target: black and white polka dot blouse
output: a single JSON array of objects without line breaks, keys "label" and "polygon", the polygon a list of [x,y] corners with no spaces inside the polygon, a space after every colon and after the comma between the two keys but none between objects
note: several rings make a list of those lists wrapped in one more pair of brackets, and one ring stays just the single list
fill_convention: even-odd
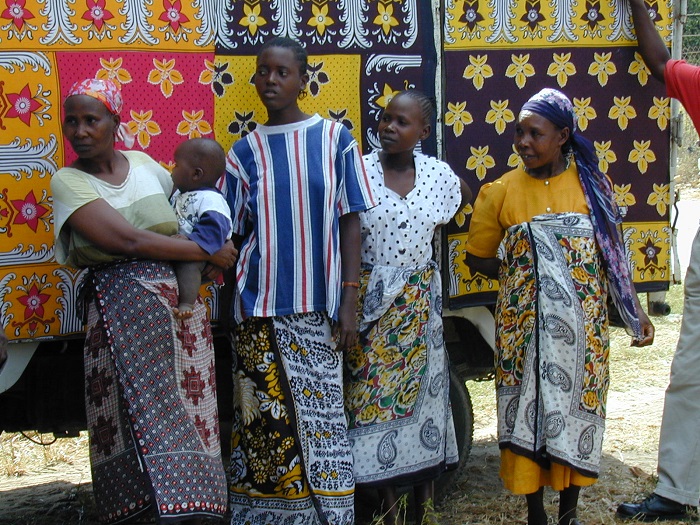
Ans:
[{"label": "black and white polka dot blouse", "polygon": [[447,223],[458,211],[461,200],[459,179],[447,163],[420,153],[413,153],[416,171],[414,187],[404,198],[385,186],[382,168],[377,151],[363,157],[366,170],[375,191],[379,204],[375,207],[360,213],[362,240],[362,262],[366,264],[406,267],[418,266],[428,263],[432,255],[432,239],[436,227]]}]

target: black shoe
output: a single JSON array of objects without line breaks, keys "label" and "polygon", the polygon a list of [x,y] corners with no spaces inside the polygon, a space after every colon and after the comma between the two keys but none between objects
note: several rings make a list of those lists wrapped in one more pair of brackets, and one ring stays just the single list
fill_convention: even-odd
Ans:
[{"label": "black shoe", "polygon": [[617,516],[624,519],[629,519],[633,518],[639,521],[647,522],[673,520],[678,520],[690,517],[689,512],[693,510],[692,506],[682,504],[653,493],[642,501],[637,503],[623,503],[618,506],[617,512]]}]

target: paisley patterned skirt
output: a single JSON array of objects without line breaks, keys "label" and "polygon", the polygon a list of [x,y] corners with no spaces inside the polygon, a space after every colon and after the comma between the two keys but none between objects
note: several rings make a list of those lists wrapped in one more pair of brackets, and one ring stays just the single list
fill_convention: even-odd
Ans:
[{"label": "paisley patterned skirt", "polygon": [[588,477],[598,477],[605,421],[606,400],[609,383],[609,349],[607,299],[607,281],[589,217],[580,213],[536,216],[531,222],[510,227],[501,246],[500,289],[496,309],[497,330],[496,383],[497,390],[499,446],[534,461],[546,469],[554,462],[571,468]]},{"label": "paisley patterned skirt", "polygon": [[347,425],[343,408],[342,353],[335,350],[329,318],[325,313],[313,312],[270,318],[249,318],[238,326],[236,334],[234,377],[234,415],[230,472],[230,504],[232,511],[231,524],[256,523],[271,525],[352,525],[354,521],[354,482],[352,468],[352,454],[347,437]]},{"label": "paisley patterned skirt", "polygon": [[172,312],[178,304],[177,282],[171,266],[165,262],[131,261],[94,270],[86,285],[91,288],[84,361],[86,386],[86,403],[94,494],[102,523],[120,523],[153,508],[161,523],[197,517],[223,517],[227,506],[227,491],[225,473],[221,459],[214,362],[213,339],[204,304],[199,300],[190,319],[176,321]]},{"label": "paisley patterned skirt", "polygon": [[362,271],[359,297],[361,342],[347,353],[345,402],[349,423],[349,435],[354,455],[356,483],[366,486],[381,485],[413,485],[435,478],[447,468],[458,463],[458,452],[449,398],[449,367],[443,336],[440,274],[432,263],[420,268],[404,268],[377,266]]}]

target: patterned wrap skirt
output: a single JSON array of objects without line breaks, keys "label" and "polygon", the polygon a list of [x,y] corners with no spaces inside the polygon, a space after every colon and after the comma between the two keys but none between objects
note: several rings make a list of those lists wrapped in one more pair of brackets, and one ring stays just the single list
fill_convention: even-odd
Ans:
[{"label": "patterned wrap skirt", "polygon": [[[597,478],[599,470],[605,421],[606,401],[609,384],[609,345],[607,299],[607,281],[589,216],[580,214],[566,213],[539,216],[509,229],[500,248],[502,263],[499,276],[500,288],[496,308],[497,336],[496,377],[499,447],[532,460],[545,470],[554,462],[572,469],[585,476]],[[518,473],[510,473],[513,479],[518,479]]]},{"label": "patterned wrap skirt", "polygon": [[347,353],[345,401],[349,424],[349,435],[354,457],[356,483],[367,487],[387,485],[413,485],[433,479],[448,468],[458,463],[458,451],[449,397],[449,364],[443,337],[441,285],[440,276],[435,263],[418,268],[378,266],[362,269],[359,299],[360,343]]},{"label": "patterned wrap skirt", "polygon": [[230,471],[230,492],[231,524],[300,525],[352,525],[354,521],[354,487],[352,454],[347,437],[347,425],[343,409],[342,352],[337,351],[331,332],[330,320],[324,311],[268,318],[252,317],[240,324],[236,331],[234,359],[234,414]]},{"label": "patterned wrap skirt", "polygon": [[204,304],[198,299],[191,319],[175,320],[173,310],[178,304],[177,282],[171,266],[167,263],[148,261],[130,261],[92,270],[86,282],[91,296],[88,307],[88,320],[84,359],[87,409],[93,488],[101,523],[120,523],[153,508],[160,524],[196,517],[223,517],[227,506],[226,479],[221,457],[212,333]]}]

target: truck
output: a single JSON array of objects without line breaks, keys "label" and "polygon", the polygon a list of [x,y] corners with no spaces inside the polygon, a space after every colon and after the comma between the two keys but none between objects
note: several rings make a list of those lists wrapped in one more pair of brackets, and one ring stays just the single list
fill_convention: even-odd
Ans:
[{"label": "truck", "polygon": [[[302,109],[346,124],[365,153],[379,146],[376,130],[381,111],[395,93],[411,86],[435,98],[438,110],[434,133],[420,145],[422,151],[446,160],[475,192],[520,162],[512,147],[512,127],[522,103],[543,87],[560,88],[575,104],[578,127],[594,142],[602,171],[612,178],[617,202],[625,213],[623,228],[629,265],[639,292],[664,293],[673,277],[674,236],[670,218],[673,203],[674,149],[679,137],[678,109],[650,75],[637,51],[629,10],[622,0],[237,0],[3,0],[0,18],[0,320],[9,341],[9,358],[0,371],[0,431],[36,431],[71,437],[86,428],[82,360],[84,328],[77,311],[77,293],[86,272],[55,263],[50,176],[76,157],[61,135],[61,103],[72,83],[90,77],[111,79],[121,87],[125,102],[122,117],[136,137],[135,145],[169,168],[176,145],[189,137],[214,136],[225,149],[254,129],[265,113],[251,82],[257,49],[271,36],[289,36],[303,43],[310,54],[308,96],[300,102]],[[463,466],[471,448],[473,416],[467,380],[493,378],[494,306],[498,283],[470,272],[464,261],[471,206],[466,206],[436,238],[435,247],[443,278],[445,336],[451,363],[451,397]],[[221,423],[231,418],[231,349],[223,328],[219,289],[210,283],[200,290],[215,326]],[[681,1],[647,0],[648,10],[666,40],[680,33]]]}]

